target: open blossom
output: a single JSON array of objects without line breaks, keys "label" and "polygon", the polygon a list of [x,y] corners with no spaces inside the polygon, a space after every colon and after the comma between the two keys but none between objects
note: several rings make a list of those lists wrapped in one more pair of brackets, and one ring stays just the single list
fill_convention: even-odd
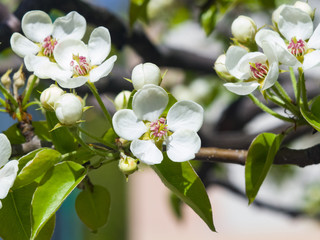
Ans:
[{"label": "open blossom", "polygon": [[115,55],[105,60],[109,54],[111,49],[111,38],[108,29],[104,27],[98,27],[93,30],[90,36],[88,44],[86,44],[80,40],[74,39],[67,39],[57,44],[53,53],[56,61],[60,67],[64,70],[59,73],[57,79],[55,79],[61,87],[68,88],[73,88],[80,87],[88,81],[95,82],[106,76],[110,73],[117,58]]},{"label": "open blossom", "polygon": [[[16,178],[18,170],[18,162],[19,161],[15,160],[8,161],[11,155],[11,145],[8,139],[4,134],[0,133],[0,199],[4,199],[6,197]],[[2,204],[0,200],[0,208],[2,208]]]},{"label": "open blossom", "polygon": [[239,95],[245,95],[249,94],[259,87],[261,90],[265,90],[273,86],[278,79],[279,71],[278,61],[276,55],[273,48],[267,42],[263,42],[263,47],[264,53],[258,52],[247,52],[244,48],[236,46],[231,46],[228,50],[226,54],[226,67],[231,75],[240,80],[234,83],[233,82],[225,83],[224,86],[230,91]]},{"label": "open blossom", "polygon": [[22,19],[21,26],[23,32],[25,36],[19,33],[14,33],[10,40],[11,46],[14,52],[21,57],[23,57],[27,69],[32,72],[38,77],[43,79],[55,77],[49,74],[59,68],[54,59],[53,52],[57,44],[61,41],[68,38],[76,39],[80,39],[84,36],[86,29],[86,21],[83,16],[73,11],[66,15],[67,16],[57,18],[53,24],[49,15],[42,11],[34,10],[35,11],[30,11],[25,14]]},{"label": "open blossom", "polygon": [[281,9],[278,19],[278,28],[283,37],[284,36],[288,43],[285,42],[279,34],[271,30],[261,29],[256,35],[256,41],[259,46],[264,41],[266,41],[273,45],[275,49],[280,63],[288,66],[301,67],[305,70],[320,66],[320,24],[313,32],[313,23],[309,14],[297,7],[285,5]]},{"label": "open blossom", "polygon": [[168,95],[164,89],[158,86],[151,84],[147,84],[134,95],[132,103],[132,110],[128,109],[123,109],[116,112],[112,120],[115,132],[122,138],[131,141],[130,149],[134,156],[143,162],[150,165],[160,163],[163,159],[162,149],[165,144],[168,157],[173,161],[178,162],[191,160],[199,150],[201,145],[201,140],[197,133],[202,125],[203,119],[203,108],[195,102],[189,101],[178,101],[171,107],[166,115],[163,113],[167,106],[169,100]]}]

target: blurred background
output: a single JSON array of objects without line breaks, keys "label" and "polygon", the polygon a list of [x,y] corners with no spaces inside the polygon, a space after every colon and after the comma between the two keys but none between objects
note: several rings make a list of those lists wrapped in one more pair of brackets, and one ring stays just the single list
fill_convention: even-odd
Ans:
[{"label": "blurred background", "polygon": [[[130,78],[132,68],[139,63],[148,61],[157,64],[165,75],[162,86],[170,90],[177,99],[189,99],[197,102],[205,108],[205,122],[200,134],[203,146],[237,149],[247,149],[254,137],[262,131],[281,132],[287,125],[263,113],[246,98],[234,95],[224,89],[222,80],[218,78],[213,68],[214,63],[218,56],[226,51],[231,42],[231,23],[239,15],[249,15],[256,23],[258,28],[271,23],[271,14],[274,9],[284,3],[292,4],[296,1],[274,0],[195,0],[170,0],[130,1],[136,3],[146,2],[146,6],[133,11],[128,0],[91,0],[84,1],[86,9],[76,1],[43,1],[0,0],[2,5],[0,10],[1,24],[7,25],[11,13],[19,19],[27,9],[41,9],[49,13],[53,19],[75,9],[87,18],[89,34],[94,27],[101,25],[109,28],[114,46],[113,53],[117,55],[118,59],[111,75],[97,83],[97,87],[111,113],[116,112],[111,101],[121,90],[132,90],[131,84],[122,78]],[[189,240],[198,239],[205,240],[218,239],[225,240],[304,239],[317,240],[320,235],[319,215],[320,211],[320,173],[317,165],[301,168],[293,166],[273,166],[254,203],[249,207],[245,196],[244,175],[244,167],[231,164],[223,164],[192,161],[207,188],[213,211],[213,215],[217,233],[213,233],[189,207],[183,204],[165,188],[158,177],[150,168],[143,166],[126,181],[125,177],[118,169],[117,163],[103,167],[89,175],[92,182],[106,187],[111,195],[111,210],[108,223],[96,233],[91,233],[81,222],[75,213],[74,203],[79,190],[75,190],[66,200],[57,213],[56,228],[53,236],[53,240],[169,240],[178,239]],[[312,129],[305,128],[297,130],[284,144],[293,148],[307,148],[320,142],[319,133],[312,134]],[[0,75],[4,74],[8,68],[18,69],[23,60],[10,51],[5,40],[0,39],[3,43],[0,47]],[[97,107],[86,114],[83,126],[92,133],[100,134],[106,130],[103,118]],[[319,68],[306,73],[307,83],[310,94],[315,96],[320,93]],[[0,113],[1,120],[0,131],[4,131],[15,122],[4,113]],[[316,9],[315,26],[319,24],[319,1],[309,0],[309,4]],[[53,81],[43,80],[39,85],[34,97],[39,98],[39,92],[50,85]],[[35,120],[45,119],[40,111],[35,108],[31,112]],[[76,90],[80,95],[90,94],[85,86]],[[94,98],[88,95],[87,105],[97,106]],[[289,80],[289,74],[283,74],[280,80],[284,83]],[[0,31],[0,37],[6,34]],[[84,41],[88,39],[88,33]]]}]

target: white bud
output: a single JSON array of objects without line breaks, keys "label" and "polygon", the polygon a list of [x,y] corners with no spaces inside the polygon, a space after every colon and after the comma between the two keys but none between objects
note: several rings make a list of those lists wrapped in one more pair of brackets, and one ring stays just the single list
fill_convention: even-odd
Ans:
[{"label": "white bud", "polygon": [[314,17],[315,11],[316,10],[312,8],[309,4],[305,2],[298,1],[293,5],[296,9],[297,8],[307,13],[311,18],[312,20]]},{"label": "white bud", "polygon": [[43,91],[40,96],[40,101],[42,105],[46,110],[53,111],[55,103],[60,96],[64,94],[64,91],[56,85],[52,84],[51,86]]},{"label": "white bud", "polygon": [[127,108],[128,103],[131,93],[130,91],[125,90],[121,92],[116,96],[116,97],[114,101],[114,103],[116,110],[125,109]]},{"label": "white bud", "polygon": [[131,78],[134,88],[137,90],[141,89],[144,85],[148,84],[152,84],[159,85],[161,81],[161,74],[160,70],[158,66],[152,63],[143,63],[145,64],[140,64],[135,67],[132,72],[132,76]]},{"label": "white bud", "polygon": [[8,69],[5,74],[1,77],[1,82],[5,87],[8,91],[10,91],[11,83],[11,79],[9,75],[11,74],[12,70],[13,69]]},{"label": "white bud", "polygon": [[281,5],[275,10],[274,11],[272,14],[272,22],[273,24],[277,29],[279,20],[280,14],[280,13],[283,9],[285,7],[289,5],[281,4],[283,5]]},{"label": "white bud", "polygon": [[221,78],[226,81],[234,81],[234,77],[230,74],[225,65],[226,57],[226,55],[225,54],[221,54],[216,60],[214,65],[214,69],[220,78]]},{"label": "white bud", "polygon": [[73,125],[77,123],[81,119],[83,111],[82,103],[81,102],[77,96],[71,93],[67,93],[60,96],[55,103],[54,107],[56,115],[61,124],[66,125]]},{"label": "white bud", "polygon": [[248,43],[253,41],[257,30],[257,27],[255,23],[251,18],[246,16],[240,15],[239,17],[234,20],[231,26],[231,30],[232,34],[239,42],[244,43]]}]

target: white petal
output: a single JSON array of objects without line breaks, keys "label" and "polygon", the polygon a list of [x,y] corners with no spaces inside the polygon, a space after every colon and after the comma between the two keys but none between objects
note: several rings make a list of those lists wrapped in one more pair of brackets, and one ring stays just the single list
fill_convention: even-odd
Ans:
[{"label": "white petal", "polygon": [[7,163],[11,155],[11,144],[9,140],[8,139],[5,134],[1,133],[0,134],[0,167],[1,167]]},{"label": "white petal", "polygon": [[284,46],[277,44],[279,43],[275,43],[275,46],[279,63],[296,68],[301,67],[301,65],[300,61],[296,60],[298,59],[288,51],[287,47],[282,47]]},{"label": "white petal", "polygon": [[138,138],[142,136],[147,130],[147,128],[143,122],[137,118],[133,111],[129,109],[124,109],[117,111],[114,115],[112,119],[113,126],[115,131],[120,137],[130,141]]},{"label": "white petal", "polygon": [[70,12],[66,16],[57,18],[53,24],[53,31],[52,33],[53,37],[59,40],[62,40],[66,38],[80,39],[84,36],[86,29],[86,22],[85,18],[78,13],[74,11]]},{"label": "white petal", "polygon": [[267,58],[269,63],[270,64],[274,62],[278,63],[278,59],[276,50],[274,46],[275,45],[267,41],[262,41],[261,46],[261,47],[263,50],[263,51]]},{"label": "white petal", "polygon": [[197,132],[201,128],[203,121],[203,108],[198,104],[192,101],[188,101],[187,100],[183,101],[180,101],[175,103],[170,109],[167,116],[167,122],[169,130],[176,131],[182,128],[184,129],[188,129]]},{"label": "white petal", "polygon": [[4,199],[7,195],[15,180],[18,170],[18,161],[16,160],[11,160],[1,169],[0,170],[0,199]]},{"label": "white petal", "polygon": [[297,39],[298,40],[303,39],[301,40],[305,40],[309,39],[313,32],[313,24],[312,20],[309,15],[305,12],[292,6],[285,6],[280,13],[278,25],[279,30],[284,37],[288,40],[290,41],[292,37],[296,37]]},{"label": "white petal", "polygon": [[262,86],[261,90],[265,90],[273,86],[277,80],[279,75],[279,69],[278,64],[277,62],[273,62],[269,68],[269,70],[265,79]]},{"label": "white petal", "polygon": [[77,77],[71,77],[65,80],[60,79],[56,79],[57,83],[62,87],[71,89],[79,87],[85,84],[90,79],[86,76],[81,76]]},{"label": "white petal", "polygon": [[62,41],[57,44],[54,50],[54,57],[57,63],[63,68],[68,70],[71,69],[70,64],[73,59],[73,55],[77,55],[85,57],[86,57],[88,61],[88,52],[87,47],[82,41],[75,39],[69,39],[69,38]]},{"label": "white petal", "polygon": [[30,54],[33,55],[37,54],[40,50],[40,48],[34,43],[19,33],[15,33],[11,36],[10,41],[10,42],[12,49],[18,56],[23,57]]},{"label": "white petal", "polygon": [[131,151],[134,155],[136,157],[142,162],[149,165],[157,164],[161,163],[163,159],[163,155],[161,151],[157,148],[153,142],[149,140],[141,140],[137,139],[131,142],[130,149]]},{"label": "white petal", "polygon": [[244,75],[241,71],[240,73],[237,66],[239,62],[239,61],[244,55],[248,53],[244,48],[236,46],[231,46],[227,51],[226,56],[225,65],[230,74],[231,74],[237,78],[239,79],[243,79],[243,75]]},{"label": "white petal", "polygon": [[94,65],[98,65],[109,55],[111,48],[111,39],[110,34],[107,28],[103,27],[98,27],[93,30],[90,36],[90,38],[88,44],[89,57],[92,64]]},{"label": "white petal", "polygon": [[262,41],[275,42],[276,42],[284,47],[286,47],[286,45],[284,41],[277,32],[270,30],[266,29],[262,29],[258,31],[255,37],[255,40],[257,44],[261,47],[262,47]]},{"label": "white petal", "polygon": [[312,51],[312,52],[305,55],[304,56],[303,69],[306,70],[320,66],[320,50],[314,50],[316,51]]},{"label": "white petal", "polygon": [[169,97],[168,99],[168,95],[164,89],[158,86],[151,84],[147,84],[134,95],[132,104],[132,108],[138,119],[152,121],[150,122],[157,120],[158,118],[162,113],[166,107],[168,103]]},{"label": "white petal", "polygon": [[90,72],[90,77],[89,77],[91,82],[95,82],[106,76],[112,71],[114,64],[114,63],[117,59],[117,56],[114,55],[99,66],[95,68],[93,68]]},{"label": "white petal", "polygon": [[307,44],[308,46],[308,48],[319,49],[320,49],[320,24],[319,24],[314,31]]},{"label": "white petal", "polygon": [[259,83],[254,81],[255,82],[247,82],[229,83],[225,83],[224,86],[230,91],[238,95],[247,95],[251,93],[260,85]]},{"label": "white petal", "polygon": [[195,153],[197,153],[200,149],[201,145],[201,141],[199,136],[194,131],[183,129],[182,129],[175,132],[169,137],[169,141],[167,143],[167,154],[170,159],[175,162],[181,162],[191,160],[195,158]]},{"label": "white petal", "polygon": [[43,42],[44,39],[52,33],[53,27],[52,21],[48,14],[42,11],[38,10],[33,10],[35,11],[30,11],[25,14],[22,19],[21,26],[22,29],[27,38],[35,42]]}]

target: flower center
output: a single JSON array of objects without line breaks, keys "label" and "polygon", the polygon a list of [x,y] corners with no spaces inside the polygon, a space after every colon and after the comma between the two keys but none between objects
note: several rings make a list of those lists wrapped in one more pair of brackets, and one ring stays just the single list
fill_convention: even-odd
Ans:
[{"label": "flower center", "polygon": [[79,76],[83,76],[89,73],[90,69],[90,64],[87,60],[86,57],[77,55],[73,55],[73,59],[70,63],[70,65],[72,68],[75,75]]},{"label": "flower center", "polygon": [[304,55],[307,50],[307,46],[306,42],[301,39],[299,40],[296,39],[296,37],[293,37],[290,42],[288,46],[288,50],[294,55],[297,57],[302,56]]},{"label": "flower center", "polygon": [[264,79],[267,75],[269,69],[267,65],[266,64],[258,63],[249,63],[250,65],[251,75],[254,79],[259,80],[260,80]]},{"label": "flower center", "polygon": [[42,49],[43,55],[48,57],[52,57],[53,53],[53,51],[58,42],[56,42],[58,41],[50,36],[47,36],[44,40],[42,44]]},{"label": "flower center", "polygon": [[150,132],[150,138],[155,140],[156,141],[163,140],[167,137],[168,133],[168,125],[166,124],[166,120],[165,118],[161,118],[155,121],[150,123],[150,128],[149,126]]}]

